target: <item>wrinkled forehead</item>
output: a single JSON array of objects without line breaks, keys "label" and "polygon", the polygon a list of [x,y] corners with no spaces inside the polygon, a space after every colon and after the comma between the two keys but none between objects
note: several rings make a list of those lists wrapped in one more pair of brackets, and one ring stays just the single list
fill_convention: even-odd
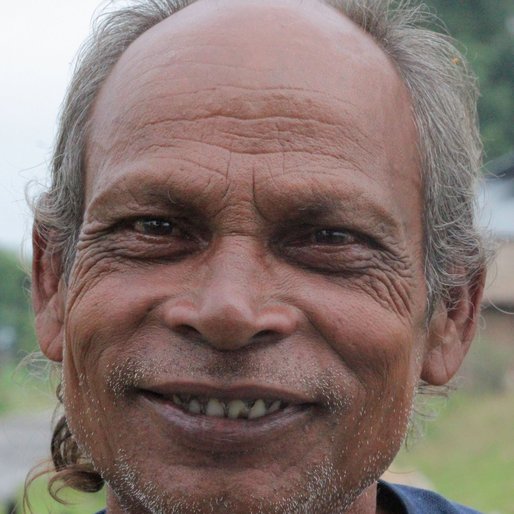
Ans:
[{"label": "wrinkled forehead", "polygon": [[[316,0],[199,0],[144,33],[126,50],[103,86],[95,104],[89,143],[95,154],[114,160],[150,140],[155,127],[171,141],[190,129],[210,144],[231,145],[233,151],[273,152],[283,145],[267,135],[271,133],[309,131],[307,120],[320,120],[328,133],[308,134],[314,144],[323,145],[328,137],[340,139],[342,147],[355,147],[354,160],[359,160],[363,137],[368,140],[367,148],[377,147],[377,156],[386,157],[394,150],[388,138],[410,138],[410,148],[415,146],[409,96],[393,64],[372,39],[340,12]],[[244,146],[238,145],[238,136],[245,137]],[[208,118],[210,125],[195,123]],[[247,143],[253,138],[253,147]]]}]

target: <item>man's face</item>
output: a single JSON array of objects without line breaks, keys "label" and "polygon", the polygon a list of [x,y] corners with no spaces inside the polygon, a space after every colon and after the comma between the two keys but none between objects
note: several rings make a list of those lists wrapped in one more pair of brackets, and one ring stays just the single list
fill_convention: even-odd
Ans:
[{"label": "man's face", "polygon": [[368,488],[389,464],[402,442],[425,349],[424,317],[426,293],[423,274],[420,170],[408,95],[393,66],[372,41],[342,16],[316,2],[265,1],[253,2],[197,2],[144,34],[121,58],[96,101],[89,138],[84,222],[66,296],[64,373],[66,410],[72,431],[114,491],[110,511],[151,512],[333,512],[372,504]]}]

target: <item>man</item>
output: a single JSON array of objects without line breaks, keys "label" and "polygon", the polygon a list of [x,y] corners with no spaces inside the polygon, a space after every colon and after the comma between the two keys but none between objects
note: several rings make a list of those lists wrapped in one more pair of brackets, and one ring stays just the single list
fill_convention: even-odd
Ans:
[{"label": "man", "polygon": [[475,118],[475,90],[463,60],[447,40],[419,27],[416,9],[393,10],[388,1],[360,0],[333,2],[282,0],[202,0],[191,2],[145,0],[106,17],[82,53],[63,110],[53,165],[53,183],[35,207],[33,294],[39,343],[47,358],[62,364],[62,398],[65,412],[54,433],[52,449],[57,481],[90,492],[107,483],[107,513],[368,513],[472,512],[428,493],[377,482],[402,445],[419,384],[444,385],[456,373],[473,337],[484,280],[484,251],[473,217],[473,185],[481,160]]}]

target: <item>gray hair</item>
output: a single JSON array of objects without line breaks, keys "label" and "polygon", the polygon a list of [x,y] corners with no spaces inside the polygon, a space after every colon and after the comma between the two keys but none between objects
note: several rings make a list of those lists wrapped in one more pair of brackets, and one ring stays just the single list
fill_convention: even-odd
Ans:
[{"label": "gray hair", "polygon": [[[466,62],[449,37],[425,27],[433,18],[423,6],[413,6],[409,0],[394,2],[390,0],[321,0],[342,12],[371,36],[395,64],[411,95],[414,118],[418,130],[424,195],[424,230],[425,274],[428,293],[427,321],[438,302],[452,303],[452,291],[467,283],[474,284],[486,265],[487,252],[476,223],[475,188],[481,165],[481,145],[477,121],[476,103],[478,94],[475,79]],[[144,32],[196,0],[132,0],[127,6],[98,18],[91,35],[81,48],[72,80],[62,107],[52,162],[51,185],[34,202],[36,226],[54,250],[61,254],[62,272],[68,277],[74,260],[75,248],[83,217],[84,158],[87,146],[89,118],[95,98],[113,67],[127,47]]]}]

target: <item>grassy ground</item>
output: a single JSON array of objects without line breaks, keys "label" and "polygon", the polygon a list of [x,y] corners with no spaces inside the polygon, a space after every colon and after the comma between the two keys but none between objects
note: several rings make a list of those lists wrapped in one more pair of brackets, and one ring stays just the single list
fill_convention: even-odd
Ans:
[{"label": "grassy ground", "polygon": [[[52,409],[56,406],[55,389],[48,378],[49,370],[33,361],[29,364],[16,366],[13,364],[0,366],[0,416],[31,412]],[[92,514],[104,507],[106,501],[101,493],[96,495],[82,495],[68,492],[64,496],[67,501],[72,502],[68,505],[62,505],[52,500],[46,490],[46,479],[40,478],[30,488],[30,497],[33,514]],[[0,504],[0,514],[7,514],[4,506]],[[19,503],[21,506],[22,494],[22,487],[20,484]]]},{"label": "grassy ground", "polygon": [[[68,502],[65,505],[54,501],[49,495],[46,488],[46,479],[42,478],[32,484],[29,490],[29,498],[32,510],[32,514],[94,514],[105,507],[105,496],[104,491],[94,494],[81,494],[68,490],[65,494],[59,495]],[[19,504],[21,505],[22,492],[20,490]],[[1,510],[0,506],[0,514],[9,514]],[[28,510],[24,514],[30,514]]]},{"label": "grassy ground", "polygon": [[404,471],[417,470],[424,474],[438,492],[457,501],[471,506],[486,513],[514,514],[514,392],[495,395],[474,396],[462,393],[454,394],[437,420],[427,423],[426,436],[408,451],[402,450],[395,462],[395,469]]},{"label": "grassy ground", "polygon": [[[56,405],[55,392],[46,378],[48,375],[48,370],[43,368],[38,368],[33,364],[25,366],[21,365],[8,364],[0,367],[0,416],[20,412],[28,412],[36,410],[43,410],[52,408]],[[40,378],[43,375],[45,379]]]}]

